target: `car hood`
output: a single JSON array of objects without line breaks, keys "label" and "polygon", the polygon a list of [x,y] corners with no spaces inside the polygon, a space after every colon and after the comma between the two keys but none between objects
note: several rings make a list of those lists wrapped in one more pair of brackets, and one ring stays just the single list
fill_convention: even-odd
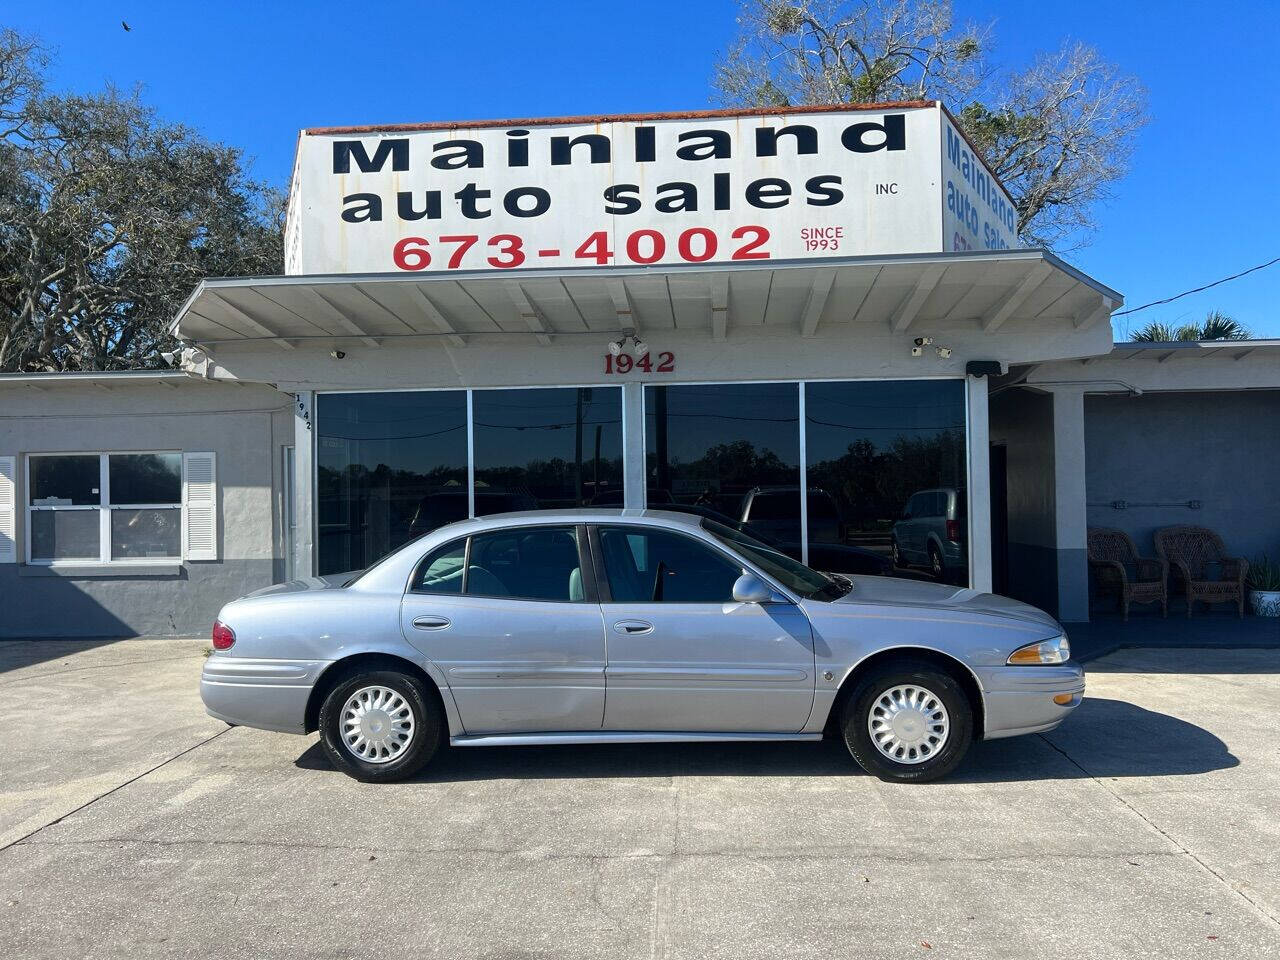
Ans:
[{"label": "car hood", "polygon": [[1052,616],[1033,606],[1010,598],[966,588],[937,584],[925,581],[869,576],[849,576],[854,585],[852,590],[834,603],[872,605],[899,608],[947,610],[963,613],[990,616],[1019,621],[1055,632],[1062,632],[1061,626]]}]

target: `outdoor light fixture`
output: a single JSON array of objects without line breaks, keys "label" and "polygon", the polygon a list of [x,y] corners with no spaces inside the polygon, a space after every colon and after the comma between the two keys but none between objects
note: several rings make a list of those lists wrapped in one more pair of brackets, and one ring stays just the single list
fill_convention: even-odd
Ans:
[{"label": "outdoor light fixture", "polygon": [[341,360],[345,358],[346,354],[344,351],[335,349],[336,350],[331,351],[331,357],[336,360]]},{"label": "outdoor light fixture", "polygon": [[638,354],[642,355],[647,353],[649,349],[648,345],[637,336],[633,330],[624,332],[619,339],[612,341],[608,344],[608,350],[611,355],[617,357],[625,350],[629,340],[633,345],[635,350]]}]

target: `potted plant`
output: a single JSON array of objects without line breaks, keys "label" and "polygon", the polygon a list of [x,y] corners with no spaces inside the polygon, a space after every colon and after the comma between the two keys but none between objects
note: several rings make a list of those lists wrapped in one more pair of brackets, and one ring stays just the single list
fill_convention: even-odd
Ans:
[{"label": "potted plant", "polygon": [[1280,617],[1280,562],[1273,562],[1265,553],[1251,561],[1247,574],[1247,584],[1251,591],[1250,598],[1252,609],[1256,615],[1267,617]]}]

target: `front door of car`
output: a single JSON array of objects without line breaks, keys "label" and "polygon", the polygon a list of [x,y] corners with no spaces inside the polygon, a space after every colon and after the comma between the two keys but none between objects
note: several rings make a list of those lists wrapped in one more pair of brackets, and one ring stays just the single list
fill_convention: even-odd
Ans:
[{"label": "front door of car", "polygon": [[443,670],[467,734],[600,730],[604,708],[605,643],[600,610],[589,571],[584,577],[579,549],[581,529],[571,525],[508,528],[476,534],[436,549],[421,562],[402,603],[401,624],[404,637]]},{"label": "front door of car", "polygon": [[732,600],[732,584],[743,572],[742,565],[714,547],[688,535],[641,525],[602,525],[595,529],[593,545],[605,569],[599,583],[608,649],[605,729],[636,731],[799,732],[807,722],[813,704],[815,663],[810,624],[799,607],[791,603],[739,603]]}]

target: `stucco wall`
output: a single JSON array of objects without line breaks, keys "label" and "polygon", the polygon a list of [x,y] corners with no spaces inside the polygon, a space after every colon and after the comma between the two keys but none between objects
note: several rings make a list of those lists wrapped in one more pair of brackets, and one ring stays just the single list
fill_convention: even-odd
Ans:
[{"label": "stucco wall", "polygon": [[217,455],[219,560],[183,562],[177,569],[145,574],[111,567],[76,567],[72,575],[59,575],[54,568],[25,565],[26,511],[19,510],[17,528],[19,564],[0,564],[0,637],[51,636],[204,635],[222,602],[280,579],[282,548],[278,503],[281,446],[294,442],[288,398],[268,386],[215,384],[199,381],[116,380],[101,386],[83,382],[51,381],[37,387],[0,381],[0,455],[19,456],[18,504],[27,503],[22,456],[44,452],[156,450],[214,451]]},{"label": "stucco wall", "polygon": [[1008,548],[1007,592],[1011,596],[1033,604],[1056,614],[1058,607],[1054,471],[1053,396],[1014,388],[990,399],[990,435],[992,443],[1005,445],[1007,452]]},{"label": "stucco wall", "polygon": [[[1088,519],[1090,526],[1118,527],[1131,535],[1144,555],[1154,555],[1153,534],[1158,527],[1189,523],[1215,529],[1224,539],[1230,553],[1251,557],[1263,550],[1280,557],[1280,389],[1236,392],[1150,393],[1139,396],[1089,396],[1085,400]],[[1183,506],[1140,506],[1141,503],[1183,501],[1200,500],[1202,508],[1194,511]],[[1107,504],[1118,499],[1130,502],[1127,509],[1115,510]]]}]

